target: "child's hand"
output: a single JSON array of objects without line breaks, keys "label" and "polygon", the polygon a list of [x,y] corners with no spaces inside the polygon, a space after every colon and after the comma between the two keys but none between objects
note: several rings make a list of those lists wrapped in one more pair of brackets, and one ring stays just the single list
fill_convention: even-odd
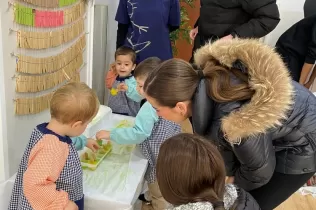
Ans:
[{"label": "child's hand", "polygon": [[86,147],[87,147],[93,151],[94,152],[95,152],[99,149],[99,145],[98,145],[97,141],[96,141],[93,139],[88,139],[87,142]]},{"label": "child's hand", "polygon": [[108,131],[103,130],[98,132],[97,131],[96,138],[99,139],[109,139],[110,137],[110,132]]},{"label": "child's hand", "polygon": [[78,206],[72,201],[69,201],[65,208],[63,209],[66,210],[79,210]]},{"label": "child's hand", "polygon": [[128,86],[124,83],[120,83],[117,87],[118,90],[121,91],[127,91],[128,90]]}]

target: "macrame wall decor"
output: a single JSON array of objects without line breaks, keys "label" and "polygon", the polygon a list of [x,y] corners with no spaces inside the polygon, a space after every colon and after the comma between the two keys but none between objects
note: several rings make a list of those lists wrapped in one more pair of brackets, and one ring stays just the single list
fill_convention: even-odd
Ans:
[{"label": "macrame wall decor", "polygon": [[13,11],[14,28],[9,31],[16,33],[17,43],[17,50],[11,54],[16,58],[16,66],[14,78],[17,96],[15,100],[15,113],[18,115],[25,115],[39,113],[49,108],[49,102],[53,92],[66,83],[72,81],[80,82],[80,72],[84,65],[84,51],[86,46],[85,19],[85,15],[86,2],[83,0],[17,0],[13,2],[10,1]]}]

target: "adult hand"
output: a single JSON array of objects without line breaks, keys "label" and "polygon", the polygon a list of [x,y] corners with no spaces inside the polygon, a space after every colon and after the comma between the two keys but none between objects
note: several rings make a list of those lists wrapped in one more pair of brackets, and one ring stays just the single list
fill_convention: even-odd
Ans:
[{"label": "adult hand", "polygon": [[232,35],[228,35],[226,36],[221,38],[221,40],[228,40],[233,39],[233,36]]},{"label": "adult hand", "polygon": [[117,87],[118,90],[121,91],[127,91],[128,90],[128,86],[124,83],[120,83]]},{"label": "adult hand", "polygon": [[79,210],[78,206],[72,201],[69,201],[64,209],[65,210]]},{"label": "adult hand", "polygon": [[96,138],[99,139],[109,139],[110,137],[110,132],[108,131],[102,130],[98,132],[97,131]]},{"label": "adult hand", "polygon": [[195,28],[191,30],[189,35],[190,35],[191,40],[194,41],[195,38],[198,33],[198,27]]},{"label": "adult hand", "polygon": [[99,149],[99,145],[98,145],[97,141],[96,141],[93,139],[88,139],[87,142],[86,147],[87,147],[93,151],[94,152],[95,152]]},{"label": "adult hand", "polygon": [[227,184],[234,184],[234,177],[226,177],[225,182]]}]

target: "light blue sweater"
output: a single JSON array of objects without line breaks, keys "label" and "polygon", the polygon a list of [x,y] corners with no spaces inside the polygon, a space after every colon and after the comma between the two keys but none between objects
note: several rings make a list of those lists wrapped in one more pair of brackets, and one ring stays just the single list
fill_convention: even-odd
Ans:
[{"label": "light blue sweater", "polygon": [[154,125],[158,120],[158,116],[155,109],[153,108],[149,102],[145,102],[139,111],[135,119],[135,124],[133,127],[129,128],[119,128],[113,129],[110,133],[110,140],[111,140],[119,144],[138,144],[143,142],[144,141],[151,135]]},{"label": "light blue sweater", "polygon": [[71,137],[72,142],[75,147],[77,151],[81,150],[86,146],[87,142],[87,137],[83,136],[85,135],[81,135],[77,137]]}]

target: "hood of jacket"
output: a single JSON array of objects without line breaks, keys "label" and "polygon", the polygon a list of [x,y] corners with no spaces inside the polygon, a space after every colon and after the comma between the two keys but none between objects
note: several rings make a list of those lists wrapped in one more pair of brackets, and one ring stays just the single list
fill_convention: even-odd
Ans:
[{"label": "hood of jacket", "polygon": [[[229,184],[225,186],[225,192],[223,201],[224,203],[224,208],[227,209],[228,209],[234,204],[238,197],[238,193],[236,187],[233,185]],[[168,209],[169,210],[213,210],[214,208],[211,202],[197,202],[195,203],[190,203],[182,205]]]},{"label": "hood of jacket", "polygon": [[195,62],[198,67],[202,69],[209,60],[216,60],[223,65],[231,69],[237,61],[245,67],[248,74],[250,87],[254,90],[254,94],[248,103],[246,103],[240,108],[232,112],[221,120],[221,127],[226,139],[232,143],[240,142],[240,140],[251,136],[255,136],[260,134],[275,126],[281,125],[283,119],[285,119],[290,108],[293,102],[293,91],[292,80],[286,67],[280,56],[275,52],[273,48],[262,43],[258,40],[252,39],[234,39],[230,40],[220,40],[206,45],[197,50],[194,56]]}]

